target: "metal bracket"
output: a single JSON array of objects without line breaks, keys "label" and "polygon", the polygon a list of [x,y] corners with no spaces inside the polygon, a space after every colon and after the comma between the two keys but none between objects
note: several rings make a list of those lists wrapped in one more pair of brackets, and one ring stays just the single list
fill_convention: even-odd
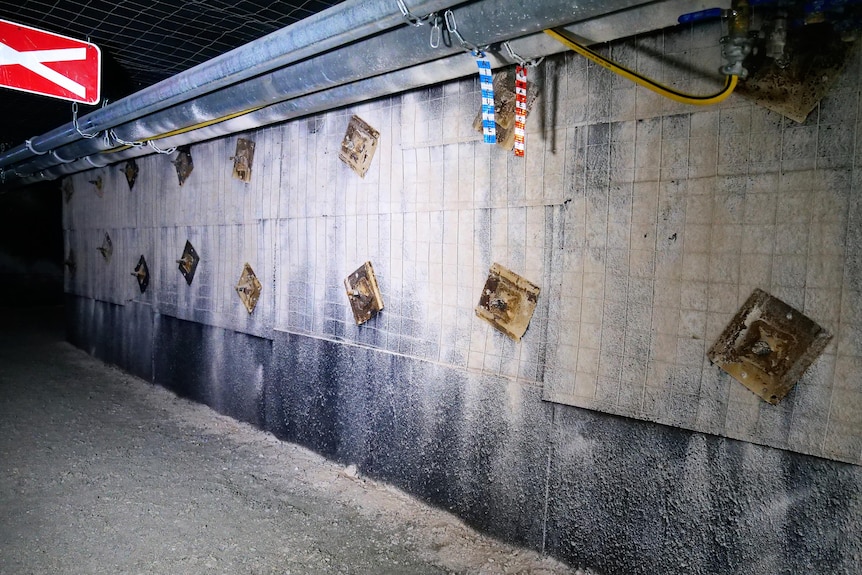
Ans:
[{"label": "metal bracket", "polygon": [[495,262],[491,267],[478,305],[475,310],[477,316],[487,321],[494,327],[516,341],[520,341],[528,326],[536,307],[540,288],[517,274]]},{"label": "metal bracket", "polygon": [[339,152],[339,158],[349,166],[356,173],[363,178],[369,168],[375,152],[380,133],[360,118],[354,115],[350,121]]},{"label": "metal bracket", "polygon": [[139,169],[133,157],[127,161],[122,171],[126,178],[129,186],[129,190],[132,191],[134,185],[137,177],[139,173]]},{"label": "metal bracket", "polygon": [[179,185],[182,186],[189,176],[194,168],[192,157],[190,151],[190,145],[181,146],[176,149],[177,157],[172,162],[176,169]]},{"label": "metal bracket", "polygon": [[237,141],[235,155],[231,158],[234,162],[233,173],[233,177],[241,180],[247,183],[250,182],[255,148],[255,142],[244,138],[239,138]]},{"label": "metal bracket", "polygon": [[145,292],[149,284],[150,276],[147,264],[144,255],[141,255],[139,261],[131,275],[136,277],[141,293]]},{"label": "metal bracket", "polygon": [[112,241],[108,233],[106,231],[104,238],[102,246],[96,248],[101,254],[106,262],[110,261],[113,251]]},{"label": "metal bracket", "polygon": [[243,304],[246,308],[249,314],[253,312],[258,302],[262,287],[253,270],[249,264],[245,263],[238,283],[235,288]]},{"label": "metal bracket", "polygon": [[357,325],[362,325],[384,308],[383,302],[371,262],[366,262],[343,281]]},{"label": "metal bracket", "polygon": [[64,197],[66,203],[68,204],[71,200],[74,193],[74,187],[72,178],[71,176],[64,178],[61,187]]},{"label": "metal bracket", "polygon": [[820,354],[833,336],[812,320],[782,301],[759,289],[755,289],[708,352],[709,359],[766,402],[776,405],[790,392],[804,372]]},{"label": "metal bracket", "polygon": [[180,259],[176,261],[179,270],[185,279],[188,285],[191,285],[195,275],[196,269],[200,260],[199,256],[191,243],[187,240],[183,253]]},{"label": "metal bracket", "polygon": [[103,180],[100,174],[95,180],[88,181],[95,186],[95,191],[98,197],[102,198],[104,194],[103,189]]},{"label": "metal bracket", "polygon": [[74,276],[76,272],[77,266],[74,250],[70,247],[68,255],[64,261],[64,265],[69,271],[70,276]]}]

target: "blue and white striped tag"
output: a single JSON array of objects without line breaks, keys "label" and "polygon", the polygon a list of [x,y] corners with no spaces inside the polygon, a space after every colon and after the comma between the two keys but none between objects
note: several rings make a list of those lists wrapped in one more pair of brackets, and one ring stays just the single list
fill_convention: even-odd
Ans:
[{"label": "blue and white striped tag", "polygon": [[482,115],[483,137],[484,142],[491,144],[496,143],[496,130],[493,80],[490,61],[482,55],[477,58],[482,99]]}]

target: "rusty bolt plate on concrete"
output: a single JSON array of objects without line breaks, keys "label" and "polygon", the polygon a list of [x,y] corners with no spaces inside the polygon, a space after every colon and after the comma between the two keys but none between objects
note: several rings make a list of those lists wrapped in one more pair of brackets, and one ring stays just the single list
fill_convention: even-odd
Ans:
[{"label": "rusty bolt plate on concrete", "polygon": [[365,262],[362,266],[345,279],[344,284],[357,325],[362,325],[384,308],[383,302],[371,262]]},{"label": "rusty bolt plate on concrete", "polygon": [[113,252],[113,248],[112,241],[107,231],[104,236],[103,242],[101,246],[96,248],[101,254],[106,262],[106,263],[110,261]]},{"label": "rusty bolt plate on concrete", "polygon": [[71,177],[67,177],[63,180],[61,188],[64,195],[65,201],[68,205],[74,193],[74,187],[73,182]]},{"label": "rusty bolt plate on concrete", "polygon": [[833,336],[812,320],[780,300],[759,289],[755,290],[734,317],[708,353],[709,359],[765,401],[774,405],[778,404],[790,391],[804,372],[817,358]]},{"label": "rusty bolt plate on concrete", "polygon": [[121,171],[126,178],[129,186],[129,190],[132,191],[134,185],[137,177],[139,173],[139,169],[136,162],[133,157],[127,161]]},{"label": "rusty bolt plate on concrete", "polygon": [[183,253],[180,259],[176,261],[179,270],[185,279],[188,285],[191,285],[200,259],[198,254],[192,244],[187,240]]},{"label": "rusty bolt plate on concrete", "polygon": [[141,255],[138,263],[131,274],[136,277],[141,294],[145,292],[149,284],[150,276],[147,264],[144,255]]},{"label": "rusty bolt plate on concrete", "polygon": [[247,183],[251,180],[252,167],[255,147],[255,142],[244,138],[238,138],[236,146],[235,155],[231,158],[234,162],[233,171],[233,177],[241,180]]},{"label": "rusty bolt plate on concrete", "polygon": [[483,319],[515,341],[520,341],[528,326],[536,307],[540,288],[524,278],[495,262],[491,267],[477,307],[475,311],[477,316]]},{"label": "rusty bolt plate on concrete", "polygon": [[339,152],[339,158],[361,177],[364,177],[371,163],[379,138],[380,133],[360,118],[354,115],[350,121]]},{"label": "rusty bolt plate on concrete", "polygon": [[253,312],[258,302],[262,287],[253,270],[249,264],[245,262],[244,267],[235,290],[250,315]]},{"label": "rusty bolt plate on concrete", "polygon": [[181,146],[176,149],[177,156],[173,161],[177,173],[179,186],[182,186],[193,170],[194,166],[190,150],[190,145]]},{"label": "rusty bolt plate on concrete", "polygon": [[64,265],[69,271],[69,276],[74,276],[76,272],[77,266],[74,250],[70,248],[67,256],[64,261]]},{"label": "rusty bolt plate on concrete", "polygon": [[100,174],[95,180],[90,180],[89,183],[93,184],[95,188],[95,192],[98,197],[102,198],[104,194],[103,187],[103,180]]}]

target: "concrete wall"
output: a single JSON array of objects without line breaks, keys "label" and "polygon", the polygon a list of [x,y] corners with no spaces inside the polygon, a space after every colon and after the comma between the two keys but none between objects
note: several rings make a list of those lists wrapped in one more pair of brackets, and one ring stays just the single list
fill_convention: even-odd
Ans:
[{"label": "concrete wall", "polygon": [[[794,181],[844,178],[842,277],[850,278],[831,305],[817,307],[804,288],[797,306],[839,326],[838,341],[816,368],[844,365],[838,389],[861,393],[857,359],[859,250],[862,240],[860,189],[859,58],[805,126],[814,144],[799,146],[797,127],[737,96],[709,112],[668,104],[566,54],[530,72],[543,93],[528,123],[527,158],[485,145],[471,127],[478,106],[477,82],[470,78],[246,134],[258,144],[251,184],[229,178],[235,137],[192,146],[195,169],[181,188],[167,156],[141,158],[141,175],[131,192],[116,166],[73,177],[75,192],[63,215],[67,246],[80,254],[77,273],[66,278],[69,340],[97,357],[331,457],[452,511],[483,530],[602,573],[855,573],[862,550],[862,467],[685,429],[544,401],[551,376],[559,378],[567,352],[593,349],[570,328],[586,308],[565,304],[570,273],[590,262],[593,247],[611,256],[609,218],[600,234],[596,208],[629,195],[629,236],[642,211],[634,209],[635,191],[651,183],[658,194],[652,224],[663,234],[667,216],[686,212],[690,188],[714,198],[732,178],[773,181],[779,206]],[[524,339],[517,345],[472,314],[490,264],[497,261],[542,286],[538,308]],[[614,47],[615,54],[667,81],[710,86],[640,53],[697,61],[714,52],[717,27],[643,37]],[[367,259],[375,265],[386,309],[359,329],[352,320],[341,280]],[[336,158],[348,120],[354,112],[382,133],[369,174],[361,180]],[[722,426],[740,405],[755,413],[754,441],[768,444],[768,417],[717,370],[712,376],[725,395]],[[249,316],[233,290],[244,262],[250,263],[265,286],[258,308]],[[188,238],[202,257],[195,281],[188,287],[174,264]],[[831,153],[825,126],[850,125],[854,144],[842,153]],[[850,408],[842,457],[862,457],[855,443],[860,417]],[[142,253],[154,275],[144,295],[129,274]],[[789,299],[798,294],[776,279],[786,277],[777,264],[760,285]],[[786,140],[767,160],[762,153],[765,124]],[[646,278],[628,269],[625,281],[649,279],[652,294],[663,294],[662,267]],[[749,295],[737,280],[729,298],[712,291],[730,309]],[[113,237],[114,254],[108,263],[95,251],[106,231]],[[667,334],[656,325],[644,328],[648,357],[653,339]],[[675,407],[696,422],[700,401]],[[595,164],[599,147],[624,164]],[[98,173],[104,178],[103,197],[87,188]],[[803,401],[795,399],[791,413],[814,416]],[[616,398],[631,378],[619,369]],[[827,428],[810,443],[823,452]],[[592,244],[565,243],[582,231]],[[576,361],[571,373],[599,374]],[[664,306],[650,299],[651,315],[660,318]],[[741,202],[759,192],[733,188]],[[647,128],[653,138],[641,146],[636,134]],[[625,133],[632,156],[619,153]],[[653,240],[655,259],[668,254]],[[818,172],[823,156],[833,162]],[[733,131],[720,129],[733,118]]]}]

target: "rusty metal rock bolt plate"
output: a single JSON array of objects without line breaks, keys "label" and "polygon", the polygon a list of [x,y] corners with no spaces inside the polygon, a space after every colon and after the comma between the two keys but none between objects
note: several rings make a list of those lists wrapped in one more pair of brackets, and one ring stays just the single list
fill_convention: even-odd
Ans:
[{"label": "rusty metal rock bolt plate", "polygon": [[64,265],[68,270],[70,276],[74,276],[76,272],[77,266],[74,250],[70,248],[67,256],[64,261]]},{"label": "rusty metal rock bolt plate", "polygon": [[74,193],[74,185],[71,177],[67,177],[63,180],[61,188],[64,195],[65,201],[68,204],[71,200]]},{"label": "rusty metal rock bolt plate", "polygon": [[766,58],[762,64],[755,66],[750,76],[738,86],[738,92],[766,108],[802,124],[818,104],[831,90],[842,74],[854,48],[854,43],[843,42],[839,34],[832,32],[821,26],[804,26],[788,34],[784,54],[790,56],[780,65],[770,58]]},{"label": "rusty metal rock bolt plate", "polygon": [[108,233],[106,231],[103,241],[102,245],[95,249],[100,252],[106,263],[110,261],[113,251],[113,246],[112,241]]},{"label": "rusty metal rock bolt plate", "polygon": [[150,273],[144,255],[141,255],[139,261],[131,275],[135,276],[141,293],[145,292],[148,286],[150,279]]},{"label": "rusty metal rock bolt plate", "polygon": [[237,285],[235,289],[239,297],[249,314],[253,313],[259,299],[262,287],[253,270],[249,264],[245,263]]},{"label": "rusty metal rock bolt plate", "polygon": [[176,261],[179,270],[185,279],[188,285],[191,285],[195,275],[196,269],[200,260],[199,256],[192,244],[187,240],[183,253],[180,259]]},{"label": "rusty metal rock bolt plate", "polygon": [[384,304],[378,285],[371,262],[366,262],[344,280],[345,287],[355,319],[356,325],[362,325],[384,308]]},{"label": "rusty metal rock bolt plate", "polygon": [[349,166],[356,173],[363,179],[369,168],[375,152],[380,133],[360,118],[354,115],[350,121],[339,152],[339,158]]},{"label": "rusty metal rock bolt plate", "polygon": [[733,318],[719,338],[708,352],[709,359],[766,402],[776,405],[787,395],[805,371],[817,358],[833,336],[812,320],[782,301],[757,288]]},{"label": "rusty metal rock bolt plate", "polygon": [[95,192],[98,197],[101,198],[104,196],[103,185],[103,180],[100,174],[95,180],[89,180],[89,183],[93,184],[95,188]]},{"label": "rusty metal rock bolt plate", "polygon": [[520,341],[528,326],[536,307],[540,288],[529,281],[495,262],[491,267],[477,307],[475,311],[477,316],[487,321],[494,327],[515,341]]},{"label": "rusty metal rock bolt plate", "polygon": [[129,186],[129,190],[132,191],[134,185],[137,177],[139,173],[139,168],[133,157],[127,161],[121,171],[124,175],[126,179]]},{"label": "rusty metal rock bolt plate", "polygon": [[255,147],[255,142],[244,138],[238,138],[236,146],[235,155],[231,158],[234,162],[233,171],[233,177],[241,180],[247,183],[251,180],[252,167]]},{"label": "rusty metal rock bolt plate", "polygon": [[185,182],[193,170],[194,166],[190,150],[190,146],[188,145],[176,148],[176,157],[173,161],[177,173],[179,186],[182,186]]}]

